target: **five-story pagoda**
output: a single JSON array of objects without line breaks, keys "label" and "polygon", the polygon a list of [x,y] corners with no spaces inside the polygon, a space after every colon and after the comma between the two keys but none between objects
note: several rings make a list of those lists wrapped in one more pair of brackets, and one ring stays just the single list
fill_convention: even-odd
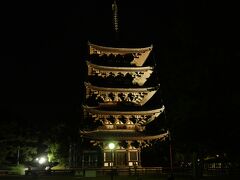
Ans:
[{"label": "five-story pagoda", "polygon": [[[168,136],[167,132],[156,131],[156,132],[149,131],[147,127],[154,121],[160,120],[159,116],[164,110],[164,105],[160,104],[151,104],[151,99],[155,97],[160,86],[154,79],[156,75],[154,68],[151,64],[151,53],[153,46],[138,48],[112,47],[93,44],[88,42],[89,54],[86,62],[87,68],[87,77],[85,83],[85,102],[83,106],[84,112],[84,123],[85,127],[80,131],[80,133],[85,142],[89,142],[90,146],[82,152],[82,166],[94,167],[111,167],[113,166],[118,167],[141,166],[141,148],[146,147],[153,141],[163,140]],[[115,1],[114,16],[116,16],[117,5]],[[117,24],[115,21],[115,30],[118,31]]]}]

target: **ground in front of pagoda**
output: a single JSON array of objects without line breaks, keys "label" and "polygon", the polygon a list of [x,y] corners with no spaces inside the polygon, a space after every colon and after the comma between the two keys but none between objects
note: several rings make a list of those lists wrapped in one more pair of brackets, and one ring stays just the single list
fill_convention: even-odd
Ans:
[{"label": "ground in front of pagoda", "polygon": [[[14,176],[10,175],[12,176],[0,176],[0,180],[29,180],[33,179],[44,180],[75,180],[79,179],[84,180],[109,180],[112,178],[109,176],[92,177],[88,177],[70,176],[39,176],[35,177],[31,176]],[[148,176],[115,176],[114,175],[113,180],[166,180],[170,179],[169,176],[164,176],[150,175]],[[232,177],[226,176],[210,176],[206,177],[198,178],[198,180],[220,180],[239,179],[236,177],[230,176]],[[190,180],[194,179],[193,177],[189,176],[176,176],[175,175],[174,180]]]}]

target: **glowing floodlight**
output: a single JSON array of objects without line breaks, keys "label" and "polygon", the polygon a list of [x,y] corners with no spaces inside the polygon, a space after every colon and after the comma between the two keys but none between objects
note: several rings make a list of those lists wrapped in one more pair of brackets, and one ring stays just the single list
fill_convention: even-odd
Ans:
[{"label": "glowing floodlight", "polygon": [[43,164],[46,163],[47,159],[44,157],[40,157],[38,161],[39,164]]},{"label": "glowing floodlight", "polygon": [[115,148],[115,144],[113,143],[109,143],[108,145],[109,149],[113,150]]}]

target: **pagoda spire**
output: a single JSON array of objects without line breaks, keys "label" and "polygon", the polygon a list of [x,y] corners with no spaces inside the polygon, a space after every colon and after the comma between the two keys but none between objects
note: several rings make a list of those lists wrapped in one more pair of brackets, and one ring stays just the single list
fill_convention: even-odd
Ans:
[{"label": "pagoda spire", "polygon": [[118,42],[119,34],[119,28],[118,15],[118,11],[117,0],[114,0],[113,5],[112,3],[112,8],[113,14],[111,15],[113,15],[112,19],[113,23],[113,28],[116,42],[117,40]]}]

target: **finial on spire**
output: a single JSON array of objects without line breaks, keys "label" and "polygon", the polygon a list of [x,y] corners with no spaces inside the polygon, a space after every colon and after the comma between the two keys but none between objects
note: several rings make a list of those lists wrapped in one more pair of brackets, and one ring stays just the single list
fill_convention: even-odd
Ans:
[{"label": "finial on spire", "polygon": [[117,40],[118,37],[119,30],[118,19],[118,13],[117,0],[114,0],[113,5],[112,3],[113,18],[113,26],[116,37]]}]

